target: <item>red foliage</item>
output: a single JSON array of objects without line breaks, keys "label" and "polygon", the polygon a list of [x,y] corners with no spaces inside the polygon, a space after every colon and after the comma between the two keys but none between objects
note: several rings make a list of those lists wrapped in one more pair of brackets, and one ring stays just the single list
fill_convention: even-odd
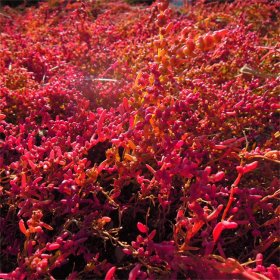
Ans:
[{"label": "red foliage", "polygon": [[278,243],[279,239],[279,136],[279,52],[278,29],[280,22],[277,12],[280,7],[278,1],[250,0],[221,4],[205,4],[200,0],[194,5],[187,5],[179,11],[169,7],[168,1],[159,1],[149,7],[132,7],[120,1],[74,1],[54,0],[20,12],[6,7],[0,13],[0,192],[1,265],[0,278],[7,279],[254,279],[279,279]]}]

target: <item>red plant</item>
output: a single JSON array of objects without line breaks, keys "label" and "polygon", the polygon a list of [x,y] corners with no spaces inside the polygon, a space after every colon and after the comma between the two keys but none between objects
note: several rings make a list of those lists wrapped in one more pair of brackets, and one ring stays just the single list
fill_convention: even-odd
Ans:
[{"label": "red plant", "polygon": [[231,3],[217,4],[200,1],[193,5],[187,4],[179,11],[166,1],[158,1],[149,7],[128,5],[120,1],[57,1],[41,2],[38,8],[33,7],[20,11],[5,7],[0,14],[0,188],[1,269],[0,278],[7,279],[223,279],[279,279],[279,183],[279,71],[278,12],[280,7],[275,1],[257,0],[235,1]]}]

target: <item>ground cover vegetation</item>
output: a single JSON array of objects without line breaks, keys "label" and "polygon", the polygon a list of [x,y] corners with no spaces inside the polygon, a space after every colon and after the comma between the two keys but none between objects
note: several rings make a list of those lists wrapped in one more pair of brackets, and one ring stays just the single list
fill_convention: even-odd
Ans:
[{"label": "ground cover vegetation", "polygon": [[205,3],[198,1],[179,10],[171,9],[166,1],[158,1],[149,6],[134,6],[118,1],[75,1],[51,0],[23,10],[13,9],[5,5],[0,14],[0,180],[1,279],[107,279],[245,279],[256,280],[279,279],[279,136],[279,94],[280,84],[279,1],[251,0],[235,1],[231,3]]}]

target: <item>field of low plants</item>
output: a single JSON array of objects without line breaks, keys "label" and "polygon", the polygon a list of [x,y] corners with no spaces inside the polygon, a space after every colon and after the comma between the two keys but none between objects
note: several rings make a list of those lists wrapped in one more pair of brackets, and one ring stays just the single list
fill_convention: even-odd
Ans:
[{"label": "field of low plants", "polygon": [[280,102],[280,45],[279,41],[280,1],[256,0],[239,0],[222,3],[198,0],[188,2],[179,10],[164,0],[159,0],[149,6],[128,4],[118,0],[49,0],[32,7],[11,8],[5,5],[0,12],[0,279],[19,280],[81,280],[88,279],[123,280],[238,279],[261,280],[279,280],[280,200],[279,168],[280,158]]}]

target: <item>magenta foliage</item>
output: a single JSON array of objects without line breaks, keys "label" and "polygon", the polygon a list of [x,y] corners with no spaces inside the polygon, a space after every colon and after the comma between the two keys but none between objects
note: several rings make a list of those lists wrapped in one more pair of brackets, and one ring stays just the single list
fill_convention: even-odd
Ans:
[{"label": "magenta foliage", "polygon": [[278,257],[279,227],[279,122],[279,65],[278,18],[279,4],[264,0],[249,0],[217,5],[199,1],[194,5],[186,4],[182,10],[168,8],[168,1],[160,0],[150,6],[131,6],[120,1],[75,1],[54,0],[42,2],[37,8],[27,8],[19,11],[4,7],[0,14],[0,194],[1,264],[0,278],[7,279],[206,279],[279,279]]}]

